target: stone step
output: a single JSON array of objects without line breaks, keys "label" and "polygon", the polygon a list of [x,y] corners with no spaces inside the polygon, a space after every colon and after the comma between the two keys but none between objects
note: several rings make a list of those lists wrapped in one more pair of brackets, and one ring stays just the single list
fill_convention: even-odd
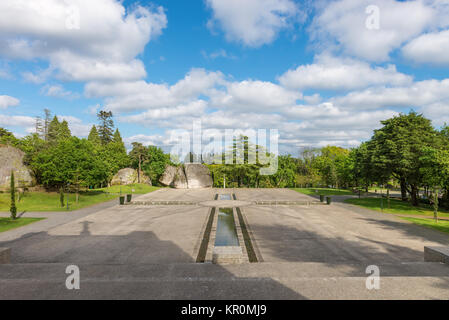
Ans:
[{"label": "stone step", "polygon": [[380,290],[368,290],[366,286],[367,274],[363,273],[365,265],[337,265],[318,263],[263,263],[234,266],[220,266],[209,264],[136,265],[80,265],[80,290],[68,290],[65,285],[67,277],[65,264],[21,264],[0,266],[0,299],[181,299],[209,300],[214,299],[240,300],[267,299],[449,299],[449,268],[441,263],[412,263],[380,266],[381,270]]}]

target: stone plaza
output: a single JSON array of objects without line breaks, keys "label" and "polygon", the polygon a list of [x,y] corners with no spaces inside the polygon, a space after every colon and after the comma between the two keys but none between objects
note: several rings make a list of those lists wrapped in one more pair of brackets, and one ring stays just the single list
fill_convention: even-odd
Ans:
[{"label": "stone plaza", "polygon": [[[449,299],[449,266],[443,263],[424,261],[424,246],[449,247],[449,239],[445,234],[409,223],[396,217],[334,201],[331,205],[323,205],[316,198],[285,189],[164,189],[134,198],[134,202],[121,206],[115,201],[70,213],[29,213],[29,216],[43,216],[48,219],[21,228],[0,234],[0,248],[10,248],[10,264],[0,264],[0,299]],[[244,259],[238,263],[212,264],[213,243],[215,230],[212,212],[217,208],[233,207]],[[68,265],[78,266],[80,271],[80,290],[68,290],[65,285]],[[367,266],[378,266],[380,273],[380,288],[371,290],[367,288]],[[232,200],[220,200],[220,194],[230,195]]]}]

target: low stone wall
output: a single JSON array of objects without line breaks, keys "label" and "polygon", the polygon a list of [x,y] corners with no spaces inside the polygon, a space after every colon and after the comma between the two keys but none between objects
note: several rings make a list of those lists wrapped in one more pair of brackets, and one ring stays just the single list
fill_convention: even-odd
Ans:
[{"label": "low stone wall", "polygon": [[439,262],[449,264],[449,247],[425,247],[424,250],[424,260],[427,262]]}]

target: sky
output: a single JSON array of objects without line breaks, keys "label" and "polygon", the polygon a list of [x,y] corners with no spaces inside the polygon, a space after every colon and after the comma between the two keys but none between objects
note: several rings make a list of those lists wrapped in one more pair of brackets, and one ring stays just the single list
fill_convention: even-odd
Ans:
[{"label": "sky", "polygon": [[293,0],[156,0],[152,1],[84,0],[1,0],[0,5],[0,125],[20,137],[34,131],[35,118],[46,108],[61,119],[67,120],[73,135],[85,138],[96,121],[96,113],[100,110],[113,111],[115,123],[128,146],[134,141],[165,147],[171,145],[170,134],[177,129],[192,130],[192,122],[200,120],[204,130],[249,129],[279,129],[280,152],[298,155],[303,148],[336,145],[349,148],[369,139],[382,120],[414,110],[433,120],[434,126],[439,127],[449,122],[449,0],[396,1],[390,0],[297,1]]}]

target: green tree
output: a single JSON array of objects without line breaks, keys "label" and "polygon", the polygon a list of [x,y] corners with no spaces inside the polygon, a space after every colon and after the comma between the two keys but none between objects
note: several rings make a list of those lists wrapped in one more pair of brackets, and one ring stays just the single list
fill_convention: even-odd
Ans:
[{"label": "green tree", "polygon": [[50,123],[48,124],[47,137],[47,141],[51,144],[56,143],[59,138],[60,124],[59,120],[58,120],[57,116],[54,116]]},{"label": "green tree", "polygon": [[19,143],[19,139],[18,139],[9,131],[5,129],[0,127],[0,144],[2,144],[14,146],[18,146]]},{"label": "green tree", "polygon": [[58,132],[58,139],[67,139],[71,137],[71,132],[68,125],[68,122],[65,120],[60,123],[60,124]]},{"label": "green tree", "polygon": [[420,169],[422,166],[421,158],[424,147],[432,147],[438,144],[437,134],[430,121],[421,115],[411,111],[409,114],[401,114],[390,119],[381,122],[383,127],[375,131],[374,135],[369,143],[372,154],[372,165],[384,172],[384,176],[392,175],[400,182],[402,199],[407,201],[407,191],[411,196],[411,203],[415,206],[419,204],[418,195],[419,188],[423,181],[423,175]]},{"label": "green tree", "polygon": [[99,124],[97,128],[100,139],[103,145],[107,144],[112,141],[113,137],[114,122],[113,121],[113,115],[111,111],[108,112],[104,111],[100,111],[97,115],[98,120]]},{"label": "green tree", "polygon": [[132,164],[134,168],[137,168],[138,172],[138,183],[142,182],[141,181],[141,178],[142,166],[146,164],[149,159],[150,155],[148,154],[147,149],[143,144],[137,142],[133,142],[132,145],[133,148],[129,154],[130,159]]},{"label": "green tree", "polygon": [[15,195],[15,184],[14,173],[12,170],[11,172],[10,190],[11,196],[11,201],[10,208],[11,218],[12,220],[16,220],[17,216],[17,210],[15,200],[16,202]]},{"label": "green tree", "polygon": [[101,140],[98,133],[96,126],[92,126],[92,127],[88,136],[88,141],[90,141],[94,146],[98,146],[101,144]]},{"label": "green tree", "polygon": [[170,155],[164,153],[162,149],[155,146],[148,146],[146,149],[148,161],[143,165],[143,170],[145,174],[149,177],[153,183],[158,183],[159,179],[163,174],[167,165],[172,164],[170,160]]},{"label": "green tree", "polygon": [[[39,172],[40,182],[46,186],[56,187],[57,186],[62,187],[77,179],[83,182],[83,186],[98,185],[107,180],[108,174],[107,169],[102,160],[97,157],[91,143],[85,139],[80,139],[76,137],[61,140],[53,147],[45,149],[34,156],[32,160],[31,166],[35,172]],[[78,178],[75,177],[76,174],[80,174]]]}]

